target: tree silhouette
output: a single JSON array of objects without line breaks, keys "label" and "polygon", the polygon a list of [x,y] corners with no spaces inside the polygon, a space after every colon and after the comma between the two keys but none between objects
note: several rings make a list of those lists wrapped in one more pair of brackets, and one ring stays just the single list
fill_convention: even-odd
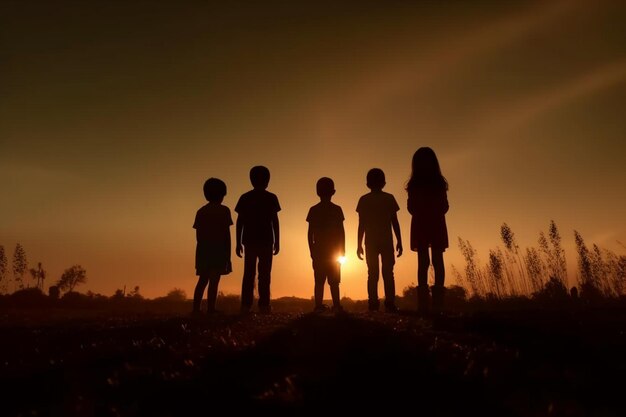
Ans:
[{"label": "tree silhouette", "polygon": [[29,271],[33,279],[37,281],[37,288],[39,288],[43,289],[43,284],[46,277],[47,273],[43,268],[41,262],[38,262],[38,264],[37,269],[33,268],[32,267]]},{"label": "tree silhouette", "polygon": [[61,290],[66,290],[71,293],[77,284],[85,283],[87,279],[86,274],[86,270],[79,265],[75,265],[65,270],[60,279],[58,280],[57,285]]},{"label": "tree silhouette", "polygon": [[26,257],[26,253],[24,249],[20,243],[17,243],[15,248],[13,260],[13,273],[15,286],[19,287],[19,289],[23,289],[23,276],[26,270],[28,265]]},{"label": "tree silhouette", "polygon": [[125,291],[121,289],[116,289],[116,290],[113,295],[112,298],[117,300],[124,299],[125,297]]},{"label": "tree silhouette", "polygon": [[133,290],[128,294],[128,297],[136,299],[141,299],[145,298],[140,294],[140,288],[139,286],[135,286]]},{"label": "tree silhouette", "polygon": [[0,246],[0,292],[5,288],[6,288],[5,280],[7,269],[8,262],[7,259],[4,248],[1,244]]},{"label": "tree silhouette", "polygon": [[187,300],[187,296],[185,291],[181,289],[177,288],[174,288],[167,293],[166,298],[167,300],[172,301],[178,302],[185,301]]}]

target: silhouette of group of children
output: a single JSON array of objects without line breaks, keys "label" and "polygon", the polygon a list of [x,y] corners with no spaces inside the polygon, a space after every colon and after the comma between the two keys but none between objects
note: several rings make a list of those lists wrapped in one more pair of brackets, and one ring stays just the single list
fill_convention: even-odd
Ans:
[{"label": "silhouette of group of children", "polygon": [[[415,153],[412,160],[412,172],[406,188],[408,194],[407,207],[411,217],[411,249],[418,253],[418,312],[428,314],[431,301],[431,292],[428,286],[428,271],[431,261],[435,272],[435,282],[432,288],[432,310],[440,312],[443,308],[445,271],[442,254],[449,245],[445,217],[448,210],[447,190],[448,184],[440,169],[436,155],[431,148],[421,147]],[[249,171],[253,189],[241,195],[234,210],[238,214],[236,224],[236,256],[245,258],[241,295],[241,312],[246,313],[252,309],[255,278],[258,269],[258,312],[270,313],[270,291],[272,260],[280,251],[280,242],[278,213],[281,209],[277,196],[267,190],[271,173],[265,166],[255,166]],[[399,258],[403,251],[401,234],[397,214],[399,207],[393,195],[382,190],[386,184],[384,171],[375,167],[367,173],[366,181],[370,192],[360,197],[356,209],[359,215],[357,255],[362,261],[364,254],[368,270],[367,286],[369,311],[379,311],[378,287],[379,269],[382,273],[385,297],[385,312],[396,312],[394,269],[396,252]],[[227,192],[225,183],[217,178],[209,178],[204,185],[204,194],[209,203],[198,209],[193,227],[196,229],[196,273],[199,277],[194,293],[193,314],[199,314],[203,293],[208,284],[207,294],[208,313],[214,313],[220,277],[232,271],[230,228],[233,223],[229,208],[221,204]],[[324,176],[317,181],[316,190],[321,202],[310,208],[306,220],[308,224],[308,242],[314,273],[314,311],[321,312],[327,309],[323,302],[324,287],[328,281],[335,313],[343,311],[340,300],[341,260],[345,255],[344,215],[341,207],[331,202],[335,189],[333,179]],[[393,233],[397,242],[394,251]]]}]

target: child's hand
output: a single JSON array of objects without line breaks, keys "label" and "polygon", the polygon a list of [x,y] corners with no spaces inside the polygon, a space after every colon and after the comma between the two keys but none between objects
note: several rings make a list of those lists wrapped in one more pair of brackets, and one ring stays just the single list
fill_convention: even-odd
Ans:
[{"label": "child's hand", "polygon": [[398,242],[396,247],[397,253],[397,257],[400,257],[402,255],[403,251],[402,243]]},{"label": "child's hand", "polygon": [[363,260],[363,255],[364,253],[363,248],[360,244],[357,249],[357,257],[361,260]]},{"label": "child's hand", "polygon": [[236,254],[240,259],[242,256],[243,248],[241,244],[237,244],[236,247]]}]

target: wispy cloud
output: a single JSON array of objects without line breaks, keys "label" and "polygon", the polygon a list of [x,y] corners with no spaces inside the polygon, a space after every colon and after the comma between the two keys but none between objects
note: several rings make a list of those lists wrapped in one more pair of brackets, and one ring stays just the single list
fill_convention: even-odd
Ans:
[{"label": "wispy cloud", "polygon": [[512,104],[486,109],[483,115],[479,117],[471,131],[479,132],[477,136],[488,140],[518,128],[532,120],[582,97],[594,94],[626,81],[626,59],[599,66],[592,70],[541,91],[524,96],[514,100]]},{"label": "wispy cloud", "polygon": [[[391,57],[389,62],[370,70],[334,105],[325,107],[326,121],[330,123],[366,116],[369,112],[374,111],[400,96],[409,94],[418,95],[420,91],[465,69],[467,65],[476,61],[482,56],[490,54],[515,42],[532,33],[551,27],[561,20],[580,10],[577,2],[565,1],[557,2],[540,2],[523,11],[504,16],[493,22],[484,23],[478,19],[475,25],[468,29],[460,29],[449,22],[434,35],[435,42],[425,46],[426,52],[419,49],[425,47],[405,42],[399,41],[395,51],[384,54]],[[393,59],[394,56],[403,58]]]}]

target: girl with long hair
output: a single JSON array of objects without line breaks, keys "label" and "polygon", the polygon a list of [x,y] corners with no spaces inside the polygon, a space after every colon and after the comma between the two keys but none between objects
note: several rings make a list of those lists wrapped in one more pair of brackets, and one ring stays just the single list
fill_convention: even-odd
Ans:
[{"label": "girl with long hair", "polygon": [[408,195],[407,208],[412,217],[410,238],[411,250],[416,251],[418,255],[417,287],[418,295],[418,312],[425,314],[429,312],[430,294],[428,286],[428,272],[431,261],[434,269],[434,285],[432,289],[432,310],[439,313],[443,310],[445,271],[443,257],[443,253],[448,246],[448,236],[445,215],[449,208],[447,196],[448,184],[446,178],[442,175],[439,163],[435,153],[430,147],[421,147],[414,153],[412,161],[412,173],[406,187]]}]

